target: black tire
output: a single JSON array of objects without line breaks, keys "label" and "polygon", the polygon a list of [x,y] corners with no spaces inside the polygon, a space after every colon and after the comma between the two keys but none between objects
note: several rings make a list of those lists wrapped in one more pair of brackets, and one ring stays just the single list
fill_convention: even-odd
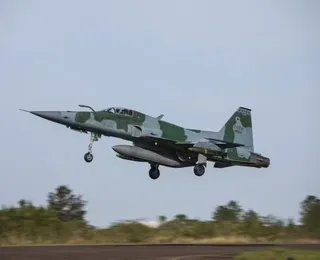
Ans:
[{"label": "black tire", "polygon": [[205,166],[202,164],[198,164],[194,166],[194,173],[196,176],[200,176],[199,177],[204,175],[205,171]]},{"label": "black tire", "polygon": [[87,152],[84,156],[84,160],[88,163],[92,162],[93,158],[93,155],[89,152]]},{"label": "black tire", "polygon": [[156,167],[151,167],[151,169],[149,171],[149,177],[154,180],[159,178],[160,174],[160,173],[159,169],[155,168]]}]

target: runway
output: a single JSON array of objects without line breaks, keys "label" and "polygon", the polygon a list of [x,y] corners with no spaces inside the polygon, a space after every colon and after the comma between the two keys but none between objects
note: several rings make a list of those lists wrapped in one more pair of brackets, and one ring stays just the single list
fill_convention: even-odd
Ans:
[{"label": "runway", "polygon": [[145,260],[198,260],[221,259],[231,259],[240,252],[271,248],[273,247],[313,249],[320,250],[320,244],[279,245],[275,244],[255,245],[257,244],[245,245],[237,245],[225,244],[221,245],[211,244],[157,244],[153,245],[89,245],[71,246],[67,245],[39,246],[16,246],[0,247],[0,260],[74,260],[132,260],[136,259]]}]

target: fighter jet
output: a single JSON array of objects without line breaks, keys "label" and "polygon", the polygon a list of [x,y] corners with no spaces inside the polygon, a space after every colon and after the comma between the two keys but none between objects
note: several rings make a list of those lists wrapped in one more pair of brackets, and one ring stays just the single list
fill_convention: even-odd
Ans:
[{"label": "fighter jet", "polygon": [[150,165],[149,176],[152,179],[158,179],[160,175],[159,165],[174,168],[193,167],[193,171],[196,176],[203,176],[206,170],[208,162],[214,163],[214,168],[222,168],[235,166],[239,166],[261,168],[268,168],[270,164],[270,159],[255,152],[254,151],[253,135],[251,113],[251,109],[240,106],[226,122],[219,131],[211,131],[187,128],[168,122],[163,120],[163,115],[155,117],[138,111],[133,109],[121,107],[110,107],[106,109],[96,111],[92,107],[85,105],[79,105],[78,107],[90,109],[90,111],[29,111],[23,110],[37,116],[65,126],[70,129],[84,133],[89,133],[91,137],[87,152],[84,156],[84,160],[88,163],[92,162],[93,158],[92,147],[94,142],[98,141],[103,136],[114,137],[129,141],[133,145],[121,144],[112,147],[118,157],[122,159],[147,163]]}]

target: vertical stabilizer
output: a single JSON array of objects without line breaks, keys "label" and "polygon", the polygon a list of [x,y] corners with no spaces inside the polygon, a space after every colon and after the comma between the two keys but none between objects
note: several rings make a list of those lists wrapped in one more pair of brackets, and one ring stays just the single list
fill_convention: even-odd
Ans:
[{"label": "vertical stabilizer", "polygon": [[248,150],[252,152],[254,151],[253,137],[252,122],[251,113],[251,109],[245,108],[240,106],[237,111],[233,114],[219,132],[219,136],[223,141],[241,144],[247,147]]}]

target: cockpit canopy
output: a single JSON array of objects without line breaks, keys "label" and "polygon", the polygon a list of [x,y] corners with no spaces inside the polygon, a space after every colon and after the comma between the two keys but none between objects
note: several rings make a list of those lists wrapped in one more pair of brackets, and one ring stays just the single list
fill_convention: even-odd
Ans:
[{"label": "cockpit canopy", "polygon": [[117,107],[112,107],[105,109],[101,110],[101,112],[105,112],[117,114],[128,116],[134,116],[135,112],[136,111],[127,108]]}]

